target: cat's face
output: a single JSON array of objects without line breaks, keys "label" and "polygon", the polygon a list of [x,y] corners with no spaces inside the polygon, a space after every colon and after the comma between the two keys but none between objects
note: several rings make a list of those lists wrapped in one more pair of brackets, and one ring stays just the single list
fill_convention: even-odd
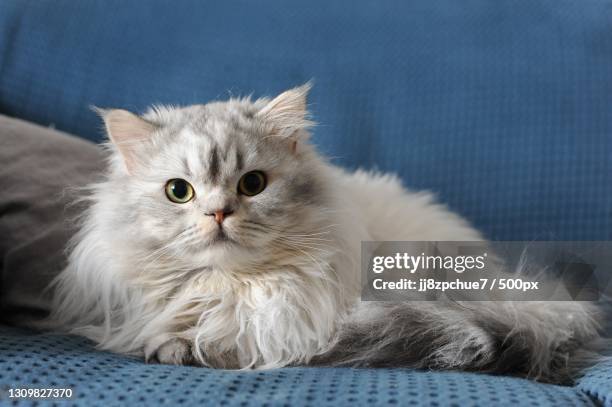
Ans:
[{"label": "cat's face", "polygon": [[324,232],[326,212],[326,192],[321,173],[321,164],[316,155],[304,141],[306,134],[305,88],[298,88],[284,93],[271,101],[232,100],[178,109],[155,110],[140,118],[124,111],[109,111],[104,115],[110,137],[116,147],[115,168],[111,180],[122,193],[121,209],[127,212],[119,218],[141,243],[160,256],[181,258],[201,265],[230,263],[260,255],[297,250]]}]

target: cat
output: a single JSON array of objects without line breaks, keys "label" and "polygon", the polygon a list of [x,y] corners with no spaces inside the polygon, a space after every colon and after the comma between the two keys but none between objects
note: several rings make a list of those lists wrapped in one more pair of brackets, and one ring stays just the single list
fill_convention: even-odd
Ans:
[{"label": "cat", "polygon": [[517,375],[557,383],[567,381],[586,359],[588,345],[598,337],[597,311],[591,304],[575,302],[413,302],[393,303],[360,301],[360,241],[478,241],[484,238],[469,223],[434,200],[430,193],[407,191],[396,176],[363,171],[350,172],[330,164],[309,142],[310,121],[306,103],[310,84],[288,90],[272,99],[239,98],[186,107],[154,107],[141,116],[120,109],[100,110],[110,142],[105,145],[108,155],[108,172],[102,182],[92,185],[86,198],[91,203],[69,248],[69,263],[55,282],[52,319],[59,327],[94,340],[100,348],[168,364],[189,364],[228,369],[265,369],[296,365],[379,366],[473,370]]}]

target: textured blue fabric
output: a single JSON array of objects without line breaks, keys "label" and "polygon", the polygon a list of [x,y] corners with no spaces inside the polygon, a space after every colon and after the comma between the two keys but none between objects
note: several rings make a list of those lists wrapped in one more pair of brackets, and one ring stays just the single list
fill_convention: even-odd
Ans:
[{"label": "textured blue fabric", "polygon": [[578,388],[589,395],[601,405],[612,406],[612,359],[607,359],[590,368],[585,375],[581,378],[577,384],[577,388]]},{"label": "textured blue fabric", "polygon": [[145,365],[140,361],[104,352],[93,353],[89,344],[81,338],[47,335],[25,335],[21,331],[5,328],[0,331],[0,364],[5,368],[0,370],[0,388],[39,385],[74,388],[74,398],[69,401],[79,406],[154,405],[186,406],[193,405],[292,406],[296,405],[315,406],[393,405],[404,406],[418,405],[439,406],[592,406],[596,405],[581,389],[534,383],[523,379],[467,373],[445,372],[419,372],[403,369],[360,369],[292,368],[258,372],[217,371],[203,368],[156,365]]},{"label": "textured blue fabric", "polygon": [[468,217],[491,238],[504,240],[611,239],[612,231],[612,2],[608,0],[540,0],[496,1],[483,0],[351,1],[247,1],[151,0],[144,3],[115,0],[5,0],[0,3],[0,111],[97,140],[101,137],[100,124],[88,105],[117,106],[141,111],[151,103],[193,104],[234,94],[270,95],[313,78],[312,109],[320,125],[316,130],[314,140],[341,165],[375,167],[400,173],[409,187],[431,189],[453,208]]},{"label": "textured blue fabric", "polygon": [[[481,0],[349,1],[246,1],[152,0],[130,3],[118,0],[4,0],[0,2],[0,112],[55,127],[95,140],[101,139],[100,124],[88,105],[125,107],[139,112],[152,103],[188,104],[246,94],[270,95],[313,78],[317,81],[311,98],[313,114],[321,124],[315,131],[314,141],[340,165],[397,171],[410,187],[430,189],[494,239],[612,239],[612,2],[608,0],[535,0],[499,1]],[[472,374],[416,372],[407,370],[287,369],[257,373],[225,372],[194,368],[144,365],[135,360],[95,351],[82,339],[49,335],[35,336],[2,327],[0,334],[0,392],[9,386],[26,385],[55,386],[74,385],[78,405],[166,404],[175,405],[257,404],[353,405],[357,404],[496,405],[612,405],[612,365],[603,363],[590,371],[575,388],[563,388],[516,379]]]}]

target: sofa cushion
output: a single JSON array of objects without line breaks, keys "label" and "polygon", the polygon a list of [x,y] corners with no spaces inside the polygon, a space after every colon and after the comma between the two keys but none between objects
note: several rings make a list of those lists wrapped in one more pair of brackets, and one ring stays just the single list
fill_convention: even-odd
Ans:
[{"label": "sofa cushion", "polygon": [[238,406],[359,406],[386,405],[409,406],[594,406],[598,405],[578,388],[555,386],[517,378],[470,373],[416,371],[408,369],[291,368],[277,369],[267,371],[228,371],[186,366],[148,365],[138,360],[105,352],[93,352],[90,342],[76,337],[28,334],[23,331],[0,326],[0,405],[2,401],[2,388],[26,386],[37,387],[68,387],[74,389],[74,406],[158,405],[187,406],[217,405]]},{"label": "sofa cushion", "polygon": [[[589,369],[581,379],[577,382],[577,388],[589,395],[592,398],[598,401],[599,405],[606,406],[612,406],[612,356],[609,357]],[[609,354],[612,355],[612,349],[611,347]]]},{"label": "sofa cushion", "polygon": [[101,173],[103,162],[100,148],[92,143],[49,129],[0,115],[0,196],[0,318],[12,320],[25,317],[21,312],[30,311],[45,312],[49,296],[41,294],[50,281],[61,269],[65,263],[64,248],[74,228],[76,216],[84,205],[72,204],[79,196],[78,189],[95,180]]}]

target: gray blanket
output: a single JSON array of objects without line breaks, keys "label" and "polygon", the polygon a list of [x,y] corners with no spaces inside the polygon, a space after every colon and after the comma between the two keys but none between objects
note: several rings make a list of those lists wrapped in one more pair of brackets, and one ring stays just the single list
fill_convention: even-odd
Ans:
[{"label": "gray blanket", "polygon": [[75,229],[75,219],[83,208],[83,204],[71,204],[81,193],[78,189],[99,178],[103,167],[103,154],[98,146],[64,133],[0,115],[0,318],[5,322],[19,322],[26,316],[44,315],[48,311],[49,292],[44,290],[66,263],[64,248]]}]

